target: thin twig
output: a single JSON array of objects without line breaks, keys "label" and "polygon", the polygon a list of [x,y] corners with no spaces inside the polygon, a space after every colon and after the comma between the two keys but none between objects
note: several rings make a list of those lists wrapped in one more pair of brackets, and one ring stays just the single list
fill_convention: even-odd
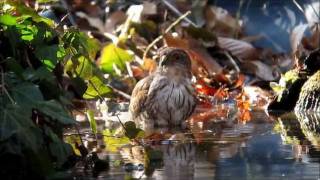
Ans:
[{"label": "thin twig", "polygon": [[[125,132],[125,134],[128,134],[128,132],[124,125],[120,119],[118,115],[115,116],[118,118],[118,119]],[[144,144],[142,144],[139,140],[135,139],[130,139],[135,142],[139,145],[143,147],[145,147]]]},{"label": "thin twig", "polygon": [[81,136],[80,131],[77,125],[74,126],[77,132],[80,139],[81,144],[84,146],[84,142]]},{"label": "thin twig", "polygon": [[300,11],[304,14],[305,14],[304,10],[303,9],[299,3],[295,0],[293,0],[293,2]]},{"label": "thin twig", "polygon": [[293,0],[293,3],[298,9],[299,10],[303,13],[305,20],[309,21],[308,20],[306,16],[306,14],[304,10],[299,3],[295,0]]},{"label": "thin twig", "polygon": [[89,83],[97,93],[98,96],[101,101],[105,100],[104,99],[99,92],[99,91],[92,81],[90,80],[88,81]]},{"label": "thin twig", "polygon": [[[191,14],[191,11],[187,11],[186,13],[181,16],[175,21],[165,30],[164,34],[166,34],[174,27],[190,14]],[[155,40],[150,43],[146,49],[146,51],[144,53],[143,58],[145,59],[148,53],[153,46],[162,39],[163,39],[164,35],[159,35],[161,36],[158,36]]]},{"label": "thin twig", "polygon": [[28,53],[26,49],[24,49],[25,57],[27,63],[33,70],[34,68],[29,58]]},{"label": "thin twig", "polygon": [[67,17],[71,14],[69,13],[65,14],[61,19],[60,22],[56,25],[55,29],[56,29],[62,25],[65,20],[66,18],[67,20]]},{"label": "thin twig", "polygon": [[127,133],[127,131],[124,125],[120,119],[118,115],[116,115],[117,118],[119,122],[123,128],[126,133]]},{"label": "thin twig", "polygon": [[70,22],[73,26],[77,27],[76,21],[75,20],[70,10],[69,6],[65,0],[60,0],[62,5],[67,11],[69,15],[67,16]]},{"label": "thin twig", "polygon": [[132,97],[128,94],[120,90],[115,88],[109,84],[108,87],[110,87],[113,91],[114,92],[118,94],[119,95],[120,95],[126,99],[130,100],[131,98]]},{"label": "thin twig", "polygon": [[236,62],[228,52],[224,52],[224,53],[227,57],[231,63],[234,67],[238,74],[239,72],[240,74],[240,69]]},{"label": "thin twig", "polygon": [[[169,9],[179,16],[183,16],[183,14],[174,6],[168,1],[166,0],[162,0],[162,3],[168,7],[168,9]],[[183,19],[190,24],[195,27],[198,27],[194,22],[189,19],[189,18],[186,17],[184,18]]]}]

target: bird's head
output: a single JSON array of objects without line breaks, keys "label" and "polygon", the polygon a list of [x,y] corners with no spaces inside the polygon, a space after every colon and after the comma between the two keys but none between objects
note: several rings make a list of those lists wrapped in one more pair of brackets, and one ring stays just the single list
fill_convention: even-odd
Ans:
[{"label": "bird's head", "polygon": [[191,61],[189,56],[186,51],[183,50],[178,48],[172,48],[166,47],[168,48],[161,49],[159,54],[160,56],[160,61],[159,66],[162,67],[177,67],[184,68],[188,70],[191,70]]},{"label": "bird's head", "polygon": [[159,52],[160,61],[158,69],[162,72],[164,72],[168,74],[168,75],[179,76],[183,77],[183,76],[192,78],[191,77],[191,61],[189,56],[186,51],[182,50],[183,49],[167,47],[162,49]]}]

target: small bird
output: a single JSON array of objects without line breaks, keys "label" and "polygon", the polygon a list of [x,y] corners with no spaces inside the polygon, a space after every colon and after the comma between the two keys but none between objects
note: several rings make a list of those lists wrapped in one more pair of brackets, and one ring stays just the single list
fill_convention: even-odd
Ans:
[{"label": "small bird", "polygon": [[156,127],[172,127],[182,125],[185,120],[191,115],[194,110],[196,103],[196,99],[191,80],[192,76],[191,69],[191,61],[189,55],[184,50],[176,48],[171,48],[163,48],[159,53],[160,61],[156,71],[138,82],[133,90],[129,107],[129,111],[132,119],[138,127],[145,130],[146,129]]}]

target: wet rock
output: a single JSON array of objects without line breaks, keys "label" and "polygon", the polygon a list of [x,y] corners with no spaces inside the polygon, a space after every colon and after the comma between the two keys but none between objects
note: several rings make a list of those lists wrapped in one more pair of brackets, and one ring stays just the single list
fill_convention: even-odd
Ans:
[{"label": "wet rock", "polygon": [[305,111],[320,112],[320,82],[319,84],[320,78],[320,70],[319,70],[307,80],[303,86],[302,85],[301,91],[299,95],[299,98],[296,105],[295,110],[296,111]]},{"label": "wet rock", "polygon": [[317,49],[313,51],[308,55],[304,61],[304,65],[307,71],[311,74],[315,73],[316,71],[320,70],[320,48],[318,49]]}]

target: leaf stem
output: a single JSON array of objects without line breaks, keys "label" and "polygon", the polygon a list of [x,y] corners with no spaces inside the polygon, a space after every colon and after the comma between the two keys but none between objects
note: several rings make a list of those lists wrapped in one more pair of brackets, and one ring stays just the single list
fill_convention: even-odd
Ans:
[{"label": "leaf stem", "polygon": [[10,95],[5,86],[4,75],[3,69],[0,65],[1,77],[1,82],[0,87],[4,92],[7,96],[13,105],[16,104],[16,103],[12,97]]}]

